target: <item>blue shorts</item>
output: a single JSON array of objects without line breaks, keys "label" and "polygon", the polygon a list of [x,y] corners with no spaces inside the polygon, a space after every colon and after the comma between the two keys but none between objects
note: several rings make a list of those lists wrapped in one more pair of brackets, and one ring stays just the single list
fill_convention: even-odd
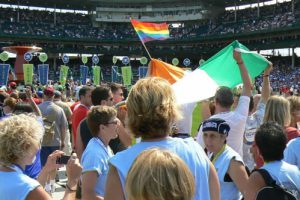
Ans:
[{"label": "blue shorts", "polygon": [[49,155],[55,151],[60,149],[60,147],[58,146],[42,146],[41,150],[40,159],[41,157],[41,162],[42,168],[46,163],[47,159]]}]

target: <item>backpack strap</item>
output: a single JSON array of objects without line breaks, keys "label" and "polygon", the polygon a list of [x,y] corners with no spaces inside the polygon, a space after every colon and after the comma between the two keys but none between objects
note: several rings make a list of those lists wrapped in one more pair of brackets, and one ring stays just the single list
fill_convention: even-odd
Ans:
[{"label": "backpack strap", "polygon": [[253,171],[257,171],[263,178],[267,186],[272,186],[272,187],[276,186],[276,182],[271,176],[267,170],[263,169],[258,169]]}]

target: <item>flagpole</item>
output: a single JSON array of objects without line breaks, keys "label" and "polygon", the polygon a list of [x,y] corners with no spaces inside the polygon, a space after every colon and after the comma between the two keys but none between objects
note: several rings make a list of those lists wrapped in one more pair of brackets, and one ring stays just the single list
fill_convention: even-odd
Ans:
[{"label": "flagpole", "polygon": [[140,40],[142,43],[147,53],[151,60],[152,60],[152,58],[147,48],[142,40],[140,38]]}]

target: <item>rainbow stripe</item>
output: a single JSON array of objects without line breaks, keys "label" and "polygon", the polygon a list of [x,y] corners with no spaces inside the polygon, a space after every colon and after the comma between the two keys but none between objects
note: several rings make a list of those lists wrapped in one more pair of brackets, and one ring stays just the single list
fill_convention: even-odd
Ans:
[{"label": "rainbow stripe", "polygon": [[143,43],[148,42],[154,40],[165,40],[169,38],[169,35],[168,24],[164,23],[156,24],[157,23],[140,22],[136,20],[132,19],[131,18],[131,22],[140,39]]}]

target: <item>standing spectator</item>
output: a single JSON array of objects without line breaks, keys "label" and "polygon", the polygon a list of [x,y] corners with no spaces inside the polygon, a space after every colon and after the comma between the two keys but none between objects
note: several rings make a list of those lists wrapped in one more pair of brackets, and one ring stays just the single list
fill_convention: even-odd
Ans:
[{"label": "standing spectator", "polygon": [[[53,102],[57,105],[62,108],[65,114],[66,118],[69,124],[71,122],[72,116],[72,112],[70,108],[66,103],[61,100],[62,96],[61,92],[60,92],[56,90],[54,93],[54,100]],[[72,149],[70,134],[70,132],[68,126],[66,130],[65,145],[64,149],[63,150],[66,154],[67,155],[71,155]]]},{"label": "standing spectator", "polygon": [[72,133],[73,135],[72,140],[72,144],[75,149],[76,146],[76,135],[78,126],[81,121],[85,118],[90,107],[91,106],[92,106],[91,96],[92,88],[87,86],[83,86],[79,91],[79,95],[80,103],[76,105],[73,111],[72,120]]},{"label": "standing spectator", "polygon": [[[298,200],[300,197],[300,172],[296,165],[294,166],[283,161],[284,155],[284,150],[286,146],[287,139],[282,126],[275,122],[269,121],[271,122],[266,122],[260,126],[256,133],[255,138],[255,142],[259,150],[259,154],[263,159],[265,163],[261,168],[266,170],[276,182],[278,185],[291,191],[296,195]],[[261,174],[255,171],[250,176],[249,180],[245,194],[245,200],[254,200],[259,190],[266,186],[266,184]]]},{"label": "standing spectator", "polygon": [[110,159],[110,169],[106,184],[105,199],[121,200],[125,199],[125,181],[129,171],[136,157],[144,150],[154,147],[159,147],[170,150],[175,153],[187,164],[195,179],[196,187],[195,200],[204,199],[220,199],[219,192],[219,185],[215,169],[205,154],[202,148],[191,138],[182,139],[169,137],[174,123],[178,120],[179,116],[178,108],[176,102],[174,93],[169,82],[160,78],[153,78],[141,79],[131,88],[126,104],[128,115],[127,123],[128,127],[135,137],[141,137],[142,141],[125,150],[118,153]]},{"label": "standing spectator", "polygon": [[[231,147],[243,157],[243,139],[245,128],[247,118],[249,110],[249,105],[251,93],[251,81],[246,67],[243,61],[240,53],[234,50],[233,52],[233,56],[238,65],[243,83],[243,90],[241,95],[236,109],[231,112],[231,107],[234,102],[234,96],[230,88],[224,87],[219,88],[215,95],[215,113],[217,113],[209,118],[220,118],[225,120],[229,125],[231,129],[229,135],[227,139],[227,144]],[[203,140],[203,134],[201,127],[197,137],[197,141],[204,147]],[[206,109],[210,109],[207,106]]]},{"label": "standing spectator", "polygon": [[[49,155],[56,150],[60,150],[64,149],[65,145],[65,137],[67,126],[67,121],[66,117],[62,108],[53,103],[54,95],[54,89],[49,86],[44,91],[43,98],[44,102],[38,105],[44,119],[45,134],[44,134],[41,151],[41,163],[43,167],[46,162]],[[50,174],[48,184],[49,182],[52,188],[49,192],[54,191],[53,186],[54,188],[55,181],[56,169]],[[49,126],[46,124],[50,124]]]}]

